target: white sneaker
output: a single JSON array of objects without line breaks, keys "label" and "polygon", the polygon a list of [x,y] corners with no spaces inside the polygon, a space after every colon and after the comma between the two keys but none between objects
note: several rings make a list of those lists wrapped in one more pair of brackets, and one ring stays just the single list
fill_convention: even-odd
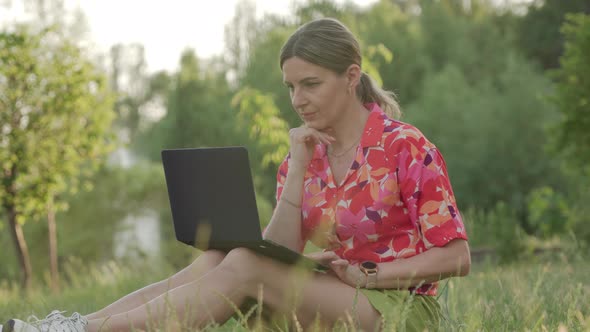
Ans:
[{"label": "white sneaker", "polygon": [[38,332],[41,331],[37,328],[23,321],[16,319],[12,319],[5,323],[3,331],[10,332]]},{"label": "white sneaker", "polygon": [[68,317],[63,316],[62,312],[55,310],[50,313],[45,319],[40,320],[33,316],[29,317],[28,322],[16,319],[12,319],[7,322],[3,331],[0,332],[86,332],[85,328],[88,323],[87,319],[78,313],[74,313],[72,316]]}]

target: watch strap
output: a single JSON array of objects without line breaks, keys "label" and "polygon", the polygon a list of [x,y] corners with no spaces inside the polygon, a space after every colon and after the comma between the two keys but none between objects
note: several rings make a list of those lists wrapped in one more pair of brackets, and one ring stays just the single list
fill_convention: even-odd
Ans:
[{"label": "watch strap", "polygon": [[365,288],[370,289],[372,289],[376,287],[377,281],[377,271],[372,271],[367,273],[366,274],[366,283]]}]

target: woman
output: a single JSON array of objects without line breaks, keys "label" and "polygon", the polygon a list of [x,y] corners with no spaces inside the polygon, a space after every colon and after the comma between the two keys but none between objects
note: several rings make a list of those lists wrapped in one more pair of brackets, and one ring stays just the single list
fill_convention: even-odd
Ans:
[{"label": "woman", "polygon": [[290,153],[278,170],[277,203],[272,219],[265,232],[265,237],[301,253],[308,239],[325,250],[308,256],[331,267],[329,273],[316,273],[303,279],[289,267],[240,247],[226,254],[207,250],[189,266],[170,278],[132,293],[96,313],[66,317],[55,311],[45,319],[31,324],[16,320],[8,321],[5,331],[23,327],[25,331],[97,331],[101,328],[111,331],[129,331],[131,327],[144,329],[152,323],[165,321],[168,308],[172,308],[180,321],[201,327],[212,322],[223,323],[235,313],[230,301],[239,306],[248,298],[257,298],[262,289],[264,305],[276,313],[283,313],[305,327],[310,326],[319,315],[322,324],[331,325],[340,320],[354,320],[362,330],[372,331],[384,326],[383,319],[398,320],[409,329],[420,330],[436,325],[440,318],[440,308],[435,299],[438,279],[466,275],[471,264],[467,238],[448,178],[444,161],[437,149],[415,127],[392,119],[400,111],[391,94],[378,88],[367,74],[363,72],[359,45],[350,31],[335,19],[319,19],[301,26],[283,46],[280,57],[283,79],[290,92],[293,107],[305,124],[290,131]]}]

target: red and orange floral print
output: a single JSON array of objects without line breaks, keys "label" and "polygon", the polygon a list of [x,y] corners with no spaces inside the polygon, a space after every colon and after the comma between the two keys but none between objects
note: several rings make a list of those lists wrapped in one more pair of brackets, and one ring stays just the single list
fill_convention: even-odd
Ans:
[{"label": "red and orange floral print", "polygon": [[[334,250],[336,254],[354,264],[367,260],[385,262],[411,257],[431,248],[443,246],[455,238],[468,239],[465,230],[448,177],[444,160],[437,148],[416,128],[408,124],[388,118],[376,104],[365,105],[371,112],[353,162],[350,168],[340,184],[335,183],[329,166],[326,147],[318,144],[304,179],[304,189],[302,203],[302,234],[305,241],[309,240],[319,247]],[[277,176],[277,202],[280,197],[288,169],[288,156],[279,168]],[[413,289],[417,294],[436,295],[437,282]]]}]

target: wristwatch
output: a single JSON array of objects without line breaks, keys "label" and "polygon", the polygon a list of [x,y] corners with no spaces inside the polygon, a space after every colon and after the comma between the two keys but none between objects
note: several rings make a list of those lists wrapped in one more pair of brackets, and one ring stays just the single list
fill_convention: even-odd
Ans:
[{"label": "wristwatch", "polygon": [[371,289],[376,287],[377,282],[378,264],[372,261],[365,261],[360,264],[360,270],[366,275],[367,279],[366,286],[364,286],[368,289]]}]

